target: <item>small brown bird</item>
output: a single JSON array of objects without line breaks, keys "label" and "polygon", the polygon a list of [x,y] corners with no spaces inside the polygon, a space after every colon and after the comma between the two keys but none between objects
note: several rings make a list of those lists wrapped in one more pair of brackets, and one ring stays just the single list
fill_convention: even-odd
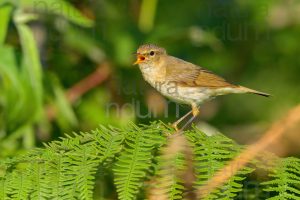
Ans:
[{"label": "small brown bird", "polygon": [[192,112],[194,118],[200,113],[199,106],[203,103],[217,96],[233,93],[251,93],[268,97],[269,94],[250,89],[242,86],[231,84],[224,79],[201,67],[175,57],[168,55],[165,49],[152,44],[146,44],[139,47],[136,54],[137,56],[137,61],[133,64],[138,64],[145,80],[152,86],[165,96],[176,102],[192,105],[192,110],[180,119],[173,123],[173,127],[178,131],[177,125]]}]

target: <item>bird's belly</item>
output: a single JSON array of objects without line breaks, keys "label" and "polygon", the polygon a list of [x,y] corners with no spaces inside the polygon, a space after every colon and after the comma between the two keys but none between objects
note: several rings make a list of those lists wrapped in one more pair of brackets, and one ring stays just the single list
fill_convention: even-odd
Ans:
[{"label": "bird's belly", "polygon": [[155,83],[151,85],[155,88],[161,93],[168,98],[176,102],[185,104],[189,104],[194,103],[198,105],[203,103],[213,98],[213,94],[212,90],[207,88],[191,87],[183,87],[171,82],[155,82]]}]

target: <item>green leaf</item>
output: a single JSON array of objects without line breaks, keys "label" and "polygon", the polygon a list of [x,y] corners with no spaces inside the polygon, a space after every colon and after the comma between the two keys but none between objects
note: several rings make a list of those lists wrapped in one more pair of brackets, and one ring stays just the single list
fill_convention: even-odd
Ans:
[{"label": "green leaf", "polygon": [[[105,52],[100,48],[98,47],[100,46],[95,39],[95,38],[76,27],[72,26],[66,26],[64,30],[64,39],[69,46],[73,49],[74,49],[81,53],[86,54],[89,58],[95,62],[100,63],[106,58]],[[79,41],[78,37],[79,38],[81,39]]]},{"label": "green leaf", "polygon": [[65,93],[61,87],[57,84],[54,86],[55,104],[56,106],[58,111],[58,115],[59,119],[65,119],[62,121],[65,121],[72,126],[76,126],[78,123],[76,116],[72,107],[70,103],[67,99]]},{"label": "green leaf", "polygon": [[24,106],[28,103],[26,99],[27,98],[25,89],[25,85],[21,77],[16,61],[16,56],[13,49],[8,46],[2,46],[0,49],[0,75],[1,79],[0,84],[0,90],[2,95],[0,96],[1,114],[2,119],[0,125],[0,129],[3,131],[15,131],[18,126],[17,124],[23,124],[27,122],[30,118],[25,110],[30,106]]},{"label": "green leaf", "polygon": [[32,115],[36,117],[42,112],[42,96],[43,92],[42,79],[42,68],[36,42],[33,34],[29,26],[21,21],[15,20],[24,15],[26,19],[26,14],[22,12],[16,12],[14,17],[17,27],[21,42],[23,54],[22,63],[22,74],[24,79],[29,85],[28,92],[33,96],[30,96],[31,100],[31,104],[28,105],[34,105]]},{"label": "green leaf", "polygon": [[23,8],[29,9],[34,12],[40,12],[58,15],[63,17],[76,24],[81,26],[90,27],[93,25],[93,21],[84,16],[75,8],[69,3],[65,1],[61,0],[20,0],[20,6]]},{"label": "green leaf", "polygon": [[0,7],[0,38],[0,45],[4,43],[6,37],[8,26],[10,20],[12,8],[12,6],[8,4],[6,4],[1,6]]}]

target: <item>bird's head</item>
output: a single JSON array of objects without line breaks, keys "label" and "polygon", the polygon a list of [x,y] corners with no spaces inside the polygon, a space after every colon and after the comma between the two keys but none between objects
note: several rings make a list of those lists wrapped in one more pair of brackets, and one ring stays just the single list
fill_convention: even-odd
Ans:
[{"label": "bird's head", "polygon": [[144,44],[146,45],[141,45],[138,49],[136,53],[137,57],[137,59],[134,65],[138,64],[143,65],[143,64],[148,65],[150,65],[159,62],[160,58],[165,55],[167,55],[166,51],[164,48],[157,46],[153,44]]}]

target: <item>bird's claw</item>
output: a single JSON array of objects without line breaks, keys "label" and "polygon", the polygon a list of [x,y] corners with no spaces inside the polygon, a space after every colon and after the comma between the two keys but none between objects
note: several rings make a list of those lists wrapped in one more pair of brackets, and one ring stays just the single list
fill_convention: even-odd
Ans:
[{"label": "bird's claw", "polygon": [[177,123],[173,123],[171,126],[174,128],[177,133],[179,130],[177,126],[178,124]]}]

